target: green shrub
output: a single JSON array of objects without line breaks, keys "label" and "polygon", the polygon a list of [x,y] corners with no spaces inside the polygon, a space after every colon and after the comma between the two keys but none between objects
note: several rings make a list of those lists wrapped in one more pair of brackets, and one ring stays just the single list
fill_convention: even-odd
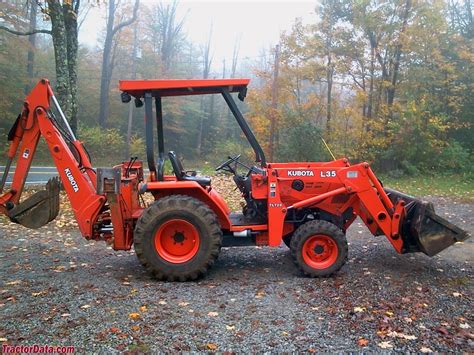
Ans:
[{"label": "green shrub", "polygon": [[140,159],[145,159],[146,155],[146,147],[145,140],[141,137],[135,135],[131,137],[130,146],[130,155],[135,157],[135,156],[139,158]]},{"label": "green shrub", "polygon": [[439,156],[437,160],[437,168],[441,170],[459,173],[468,173],[473,171],[473,166],[474,160],[472,156],[467,149],[465,149],[462,145],[455,141],[453,141],[448,144],[444,148]]},{"label": "green shrub", "polygon": [[321,134],[320,130],[313,124],[310,122],[304,121],[280,132],[280,141],[282,142],[277,152],[277,160],[285,162],[298,161],[326,161],[331,159],[320,138]]},{"label": "green shrub", "polygon": [[93,162],[110,166],[123,160],[125,149],[125,139],[121,134],[118,129],[105,129],[98,127],[80,127],[78,136],[83,143],[90,154]]}]

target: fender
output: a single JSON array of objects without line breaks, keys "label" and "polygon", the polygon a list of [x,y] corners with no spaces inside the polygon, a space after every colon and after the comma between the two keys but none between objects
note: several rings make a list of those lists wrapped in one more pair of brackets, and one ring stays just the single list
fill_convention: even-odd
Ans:
[{"label": "fender", "polygon": [[231,222],[229,218],[230,210],[227,206],[224,200],[216,190],[212,189],[212,187],[206,188],[203,187],[194,181],[178,181],[175,180],[171,181],[163,181],[147,182],[140,187],[140,191],[146,191],[152,193],[156,199],[166,196],[178,194],[188,195],[206,203],[217,215],[221,228],[229,230],[231,227]]}]

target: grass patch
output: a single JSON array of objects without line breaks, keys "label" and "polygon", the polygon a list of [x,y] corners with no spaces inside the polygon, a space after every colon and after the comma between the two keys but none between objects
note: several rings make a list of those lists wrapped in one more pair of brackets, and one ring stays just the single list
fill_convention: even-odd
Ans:
[{"label": "grass patch", "polygon": [[430,195],[450,197],[455,197],[468,202],[474,202],[474,181],[459,175],[450,175],[444,176],[441,175],[437,176],[418,176],[394,178],[392,177],[384,177],[381,179],[386,186],[414,196],[426,196]]}]

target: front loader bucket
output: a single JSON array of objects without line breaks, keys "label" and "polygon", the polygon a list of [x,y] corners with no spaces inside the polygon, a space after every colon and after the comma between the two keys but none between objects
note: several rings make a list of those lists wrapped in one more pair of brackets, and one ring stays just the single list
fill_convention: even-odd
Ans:
[{"label": "front loader bucket", "polygon": [[60,181],[58,177],[55,177],[50,179],[46,185],[46,189],[35,193],[22,202],[17,205],[8,212],[11,221],[22,225],[28,228],[34,229],[42,227],[56,218],[59,212],[59,203]]},{"label": "front loader bucket", "polygon": [[465,240],[469,237],[468,233],[436,214],[432,203],[419,200],[413,197],[391,189],[385,188],[385,191],[393,203],[396,204],[401,199],[405,201],[406,216],[402,223],[402,235],[404,242],[404,252],[408,253],[413,252],[422,252],[429,256],[433,256],[455,243]]}]

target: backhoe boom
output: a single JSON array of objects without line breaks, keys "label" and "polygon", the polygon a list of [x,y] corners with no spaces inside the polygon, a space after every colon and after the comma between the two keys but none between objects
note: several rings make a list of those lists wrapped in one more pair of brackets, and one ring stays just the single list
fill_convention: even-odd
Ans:
[{"label": "backhoe boom", "polygon": [[[20,200],[28,173],[37,148],[40,136],[44,137],[70,202],[82,234],[90,239],[94,233],[93,227],[99,213],[105,202],[105,197],[96,194],[96,174],[92,167],[87,154],[81,143],[75,138],[51,89],[48,80],[43,79],[39,82],[25,99],[22,111],[9,134],[10,145],[7,166],[17,157],[15,170],[11,186],[9,191],[0,196],[0,212],[7,215],[14,221],[31,227],[32,223],[37,228],[55,218],[54,210],[60,210],[54,205],[60,201],[55,197],[60,191],[54,187],[50,187],[47,193],[39,197],[34,195],[20,204]],[[53,211],[40,222],[37,212],[42,210],[48,205]],[[50,105],[51,100],[60,114],[62,122],[56,120]],[[4,173],[4,181],[8,173],[7,169]]]}]

